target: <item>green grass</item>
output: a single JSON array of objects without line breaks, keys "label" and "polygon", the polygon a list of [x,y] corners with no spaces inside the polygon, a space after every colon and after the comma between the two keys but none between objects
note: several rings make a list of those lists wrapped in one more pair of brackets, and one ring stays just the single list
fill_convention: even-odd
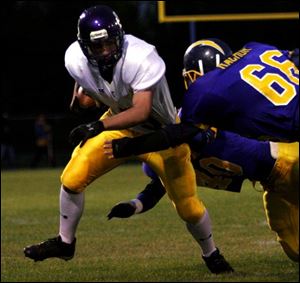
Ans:
[{"label": "green grass", "polygon": [[262,203],[262,193],[254,190],[249,182],[245,184],[241,194],[205,189],[199,190],[199,194],[208,208],[213,222],[213,233],[217,245],[237,272],[229,275],[212,275],[207,269],[200,256],[200,250],[177,215],[168,198],[163,198],[156,208],[144,214],[137,215],[129,219],[114,219],[108,222],[105,215],[116,202],[133,198],[144,186],[148,181],[137,164],[119,167],[98,180],[89,187],[86,193],[85,211],[78,228],[76,253],[74,258],[68,262],[58,259],[51,259],[36,263],[23,256],[23,247],[57,235],[58,230],[59,200],[59,177],[62,169],[5,171],[1,172],[1,282],[8,282],[163,282],[299,282],[299,266],[288,259],[277,242],[275,235],[267,226]]}]

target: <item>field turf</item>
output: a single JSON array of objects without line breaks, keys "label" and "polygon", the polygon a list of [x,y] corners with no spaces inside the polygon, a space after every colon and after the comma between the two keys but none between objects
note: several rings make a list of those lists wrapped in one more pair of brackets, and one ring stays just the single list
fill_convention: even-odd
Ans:
[{"label": "field turf", "polygon": [[1,172],[1,282],[299,282],[299,265],[288,259],[277,242],[275,234],[268,228],[263,210],[262,193],[253,189],[250,182],[246,182],[240,194],[201,188],[197,192],[208,208],[213,224],[213,233],[216,244],[235,270],[235,273],[227,275],[214,275],[209,272],[200,256],[200,250],[177,215],[169,199],[165,196],[154,209],[144,214],[136,215],[132,218],[107,220],[106,216],[112,206],[118,201],[131,199],[142,189],[148,181],[137,164],[129,164],[117,168],[93,183],[86,191],[85,211],[78,228],[76,252],[72,260],[49,259],[42,262],[36,262],[24,257],[23,250],[25,246],[56,236],[59,222],[59,177],[62,169],[13,170]]}]

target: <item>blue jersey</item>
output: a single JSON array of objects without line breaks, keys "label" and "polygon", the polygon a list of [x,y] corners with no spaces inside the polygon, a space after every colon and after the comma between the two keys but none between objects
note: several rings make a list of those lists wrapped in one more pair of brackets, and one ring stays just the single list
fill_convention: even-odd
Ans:
[{"label": "blue jersey", "polygon": [[243,137],[231,132],[221,131],[219,129],[216,139],[203,147],[197,152],[193,151],[192,156],[192,162],[196,173],[197,181],[197,185],[217,189],[227,190],[239,192],[241,189],[242,184],[245,179],[249,179],[255,181],[263,181],[268,178],[275,163],[275,159],[271,155],[269,142],[256,140]]},{"label": "blue jersey", "polygon": [[182,107],[182,121],[192,122],[196,124],[205,124],[238,133],[241,135],[255,138],[285,141],[299,141],[299,71],[289,59],[287,51],[281,51],[272,46],[251,42],[220,64],[217,68],[198,78],[189,88],[184,96]]}]

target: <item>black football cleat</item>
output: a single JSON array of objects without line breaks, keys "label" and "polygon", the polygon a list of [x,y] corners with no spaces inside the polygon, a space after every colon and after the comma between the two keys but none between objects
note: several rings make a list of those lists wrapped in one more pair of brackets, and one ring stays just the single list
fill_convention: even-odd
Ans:
[{"label": "black football cleat", "polygon": [[220,255],[220,252],[218,248],[208,257],[206,257],[202,256],[202,257],[206,264],[208,268],[212,273],[216,274],[225,273],[229,273],[234,272],[233,268],[230,265],[225,259],[221,253]]},{"label": "black football cleat", "polygon": [[48,258],[55,257],[66,260],[69,260],[73,258],[75,251],[76,237],[71,244],[69,244],[62,242],[61,238],[62,237],[58,236],[57,237],[49,239],[36,245],[28,246],[24,248],[24,252],[25,256],[30,258],[34,260],[35,261],[42,261]]}]

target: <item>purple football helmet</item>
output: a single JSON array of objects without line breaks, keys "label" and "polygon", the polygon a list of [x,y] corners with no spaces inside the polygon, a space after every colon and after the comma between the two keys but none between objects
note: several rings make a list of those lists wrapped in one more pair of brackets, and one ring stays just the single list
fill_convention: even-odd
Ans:
[{"label": "purple football helmet", "polygon": [[186,88],[199,77],[214,69],[227,58],[233,54],[229,46],[224,42],[218,39],[214,38],[209,38],[201,40],[195,42],[190,45],[185,52],[183,60],[184,69],[183,70],[184,83]]},{"label": "purple football helmet", "polygon": [[[89,8],[83,11],[79,18],[78,23],[78,32],[77,37],[81,48],[84,54],[92,65],[97,66],[100,68],[106,68],[113,67],[122,55],[122,48],[124,36],[124,32],[121,24],[119,19],[117,15],[110,7],[102,5],[98,5]],[[104,42],[108,42],[116,44],[116,49],[108,56],[99,56],[92,52],[93,48],[101,46]]]}]

